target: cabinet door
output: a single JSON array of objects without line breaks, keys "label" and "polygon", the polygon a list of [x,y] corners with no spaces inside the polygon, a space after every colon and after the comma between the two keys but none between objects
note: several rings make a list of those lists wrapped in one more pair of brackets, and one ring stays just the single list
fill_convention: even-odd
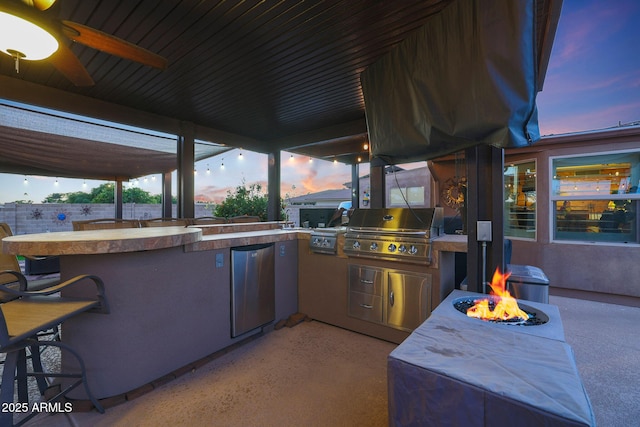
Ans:
[{"label": "cabinet door", "polygon": [[411,331],[420,325],[427,318],[429,314],[431,294],[432,278],[431,274],[424,274],[399,271],[390,271],[388,274],[387,307],[387,325],[404,330]]}]

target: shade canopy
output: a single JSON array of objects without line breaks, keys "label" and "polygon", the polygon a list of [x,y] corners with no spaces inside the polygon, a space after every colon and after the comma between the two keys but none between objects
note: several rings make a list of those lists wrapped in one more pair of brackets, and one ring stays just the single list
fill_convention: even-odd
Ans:
[{"label": "shade canopy", "polygon": [[[523,4],[532,15],[525,26],[519,8],[512,5],[503,11],[495,5],[485,10],[484,2],[461,0],[335,0],[324,2],[289,0],[277,1],[222,1],[218,2],[137,0],[128,2],[66,0],[56,2],[55,19],[73,21],[128,41],[168,59],[168,69],[161,70],[114,56],[60,37],[95,82],[93,87],[76,87],[47,60],[22,62],[17,75],[14,58],[0,54],[0,100],[45,108],[170,135],[166,150],[148,146],[134,138],[126,145],[90,136],[71,135],[8,125],[0,135],[0,172],[92,177],[135,176],[175,168],[175,144],[171,139],[187,124],[197,141],[206,141],[227,149],[236,147],[266,153],[285,151],[351,164],[369,157],[365,105],[360,79],[361,73],[404,41],[414,37],[417,31],[436,35],[440,39],[471,43],[470,52],[483,57],[488,54],[500,75],[510,63],[521,78],[523,66],[540,89],[560,13],[561,0],[526,0],[506,3]],[[465,55],[455,63],[439,62],[457,78],[465,77],[455,67],[482,64],[476,57],[473,64],[464,64]],[[447,24],[428,29],[433,19],[456,12],[465,22],[442,18]],[[472,27],[478,34],[469,33],[468,15],[476,12],[484,18]],[[496,42],[503,51],[483,50],[489,42]],[[525,65],[520,57],[533,53],[536,60]],[[444,95],[435,92],[430,102],[440,104]],[[520,86],[508,87],[508,93],[521,92]],[[451,104],[442,104],[438,109],[446,113]],[[483,86],[478,96],[486,96],[488,87]],[[536,40],[520,44],[528,37]],[[397,152],[408,148],[399,144]],[[48,158],[35,159],[40,153]]]},{"label": "shade canopy", "polygon": [[504,148],[525,146],[539,140],[536,103],[538,88],[537,48],[535,35],[536,0],[469,0],[462,2],[454,2],[399,44],[389,53],[367,68],[361,75],[372,156],[393,164],[439,157],[479,144],[486,144]]}]

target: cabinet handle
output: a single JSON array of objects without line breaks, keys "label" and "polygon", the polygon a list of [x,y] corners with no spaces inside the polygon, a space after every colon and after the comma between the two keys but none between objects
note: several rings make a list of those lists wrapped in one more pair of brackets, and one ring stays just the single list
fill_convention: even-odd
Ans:
[{"label": "cabinet handle", "polygon": [[365,304],[362,303],[361,305],[360,303],[360,307],[367,309],[373,309],[373,306],[371,305]]},{"label": "cabinet handle", "polygon": [[373,284],[374,282],[375,281],[364,279],[360,279],[360,282],[364,284]]},{"label": "cabinet handle", "polygon": [[390,291],[389,298],[390,304],[393,308],[394,302],[394,292],[392,291]]}]

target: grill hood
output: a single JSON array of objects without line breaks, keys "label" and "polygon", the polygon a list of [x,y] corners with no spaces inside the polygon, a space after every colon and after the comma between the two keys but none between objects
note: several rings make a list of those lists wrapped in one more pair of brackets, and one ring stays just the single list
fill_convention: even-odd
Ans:
[{"label": "grill hood", "polygon": [[426,237],[436,237],[443,233],[443,228],[444,221],[442,208],[418,208],[414,209],[406,208],[373,208],[371,209],[356,209],[353,213],[349,221],[348,232],[359,231],[365,231],[385,233],[407,233],[426,232]]}]

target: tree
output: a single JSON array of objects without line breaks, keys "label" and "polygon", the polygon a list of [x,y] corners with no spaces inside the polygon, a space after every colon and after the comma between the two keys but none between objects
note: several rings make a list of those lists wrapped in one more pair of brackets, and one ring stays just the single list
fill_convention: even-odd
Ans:
[{"label": "tree", "polygon": [[[115,197],[113,184],[106,183],[92,189],[90,193],[83,192],[61,193],[53,193],[45,198],[44,203],[69,203],[80,204],[95,203],[114,204]],[[157,204],[161,203],[161,195],[151,195],[149,192],[136,187],[134,187],[123,190],[123,203]]]},{"label": "tree", "polygon": [[150,193],[137,187],[133,187],[125,190],[123,190],[123,203],[156,204],[161,203],[161,196],[158,195],[156,196],[151,195]]},{"label": "tree", "polygon": [[90,203],[110,203],[108,204],[114,203],[115,198],[113,185],[108,183],[106,184],[101,184],[100,186],[96,187],[91,190],[92,202]]},{"label": "tree", "polygon": [[66,203],[66,195],[62,193],[52,193],[44,199],[43,203]]},{"label": "tree", "polygon": [[81,204],[91,203],[92,202],[92,198],[91,194],[84,192],[78,191],[80,192],[65,193],[66,199],[66,203]]},{"label": "tree", "polygon": [[262,193],[262,187],[259,183],[255,183],[247,187],[243,179],[242,185],[236,187],[234,194],[228,189],[226,199],[216,206],[214,212],[214,216],[227,218],[242,215],[257,216],[263,221],[267,221],[267,211],[268,199],[267,195]]}]

